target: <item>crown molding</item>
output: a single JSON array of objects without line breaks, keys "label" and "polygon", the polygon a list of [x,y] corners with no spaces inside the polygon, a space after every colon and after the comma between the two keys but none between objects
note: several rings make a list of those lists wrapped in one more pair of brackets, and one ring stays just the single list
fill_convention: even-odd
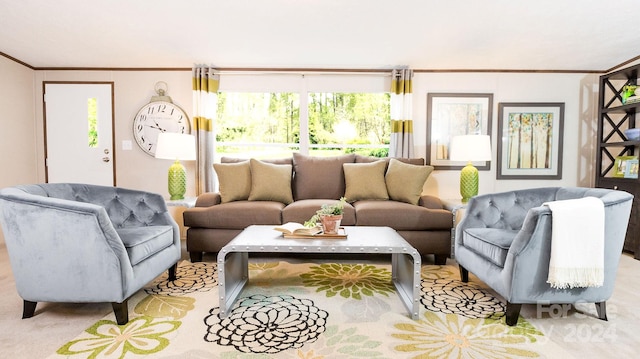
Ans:
[{"label": "crown molding", "polygon": [[[616,65],[609,69],[601,70],[555,70],[551,69],[547,70],[533,69],[414,69],[414,73],[560,73],[579,73],[602,74],[611,72],[640,59],[640,55]],[[0,56],[4,57],[19,64],[35,71],[192,71],[191,67],[151,67],[147,68],[127,67],[36,67],[29,64],[3,52],[0,52]],[[382,73],[390,71],[392,69],[342,69],[320,68],[216,68],[221,72],[320,72],[343,73]]]}]

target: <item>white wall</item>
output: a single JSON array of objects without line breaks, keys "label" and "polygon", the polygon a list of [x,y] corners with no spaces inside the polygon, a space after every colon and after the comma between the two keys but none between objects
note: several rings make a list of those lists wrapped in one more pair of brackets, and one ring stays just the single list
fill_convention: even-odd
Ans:
[{"label": "white wall", "polygon": [[[553,186],[591,186],[594,182],[594,172],[597,106],[598,76],[590,74],[537,73],[417,73],[414,78],[414,136],[417,154],[426,158],[426,143],[427,93],[493,93],[492,146],[493,158],[490,171],[480,171],[480,193],[490,193],[530,187]],[[565,102],[562,180],[496,180],[498,117],[498,106],[500,102]],[[444,198],[459,198],[459,171],[435,171],[430,177],[425,186],[425,192]]]},{"label": "white wall", "polygon": [[[36,80],[36,109],[38,160],[37,166],[39,170],[38,179],[44,182],[44,149],[42,83],[46,81],[77,81],[81,82],[102,81],[114,82],[114,119],[116,185],[131,188],[150,191],[168,195],[167,184],[167,173],[172,161],[156,159],[143,152],[136,143],[132,134],[133,124],[133,118],[141,107],[149,102],[152,96],[156,95],[154,88],[158,81],[163,81],[167,83],[168,89],[167,93],[175,103],[184,109],[191,118],[192,110],[191,71],[37,71],[35,76]],[[195,196],[194,174],[195,168],[195,161],[183,162],[188,172],[188,179],[187,196]],[[122,141],[131,141],[133,149],[129,150],[123,150]]]},{"label": "white wall", "polygon": [[[416,73],[414,79],[414,133],[417,156],[426,157],[426,144],[427,92],[493,93],[492,143],[493,147],[493,158],[490,171],[480,171],[480,192],[485,193],[537,186],[570,186],[577,185],[590,186],[593,182],[593,164],[595,156],[595,148],[597,105],[597,75],[591,74],[542,73]],[[38,180],[44,180],[42,117],[42,81],[113,81],[115,94],[116,185],[166,193],[166,173],[170,162],[149,157],[138,148],[132,135],[132,120],[139,108],[149,101],[153,95],[156,82],[163,81],[169,85],[168,95],[191,116],[192,112],[191,71],[35,71],[35,109]],[[563,178],[559,180],[496,180],[496,148],[498,106],[500,102],[565,102],[563,157]],[[459,171],[435,171],[425,185],[425,192],[445,198],[458,198]],[[257,85],[254,76],[235,76],[225,86],[225,75],[221,80],[221,90],[230,87],[238,91],[246,81],[248,91]],[[195,194],[194,177],[195,163],[187,162],[188,180],[187,197]],[[128,152],[121,149],[124,140],[133,141],[133,149]],[[377,79],[372,82],[378,84],[388,82]],[[331,75],[331,81],[335,81],[336,75]]]},{"label": "white wall", "polygon": [[[493,93],[492,141],[494,153],[490,171],[480,171],[480,193],[485,193],[540,186],[589,186],[593,184],[594,170],[597,106],[597,88],[598,76],[594,74],[542,73],[454,73],[420,72],[414,76],[414,128],[416,155],[426,157],[427,92]],[[167,194],[167,171],[171,161],[152,158],[138,148],[132,135],[132,123],[134,115],[155,94],[154,87],[159,80],[168,83],[168,95],[191,116],[192,112],[191,71],[75,71],[57,70],[35,71],[0,56],[0,105],[4,112],[0,119],[0,169],[0,186],[4,187],[16,184],[41,182],[45,179],[42,88],[44,81],[114,81],[116,185]],[[559,180],[532,181],[496,180],[496,146],[498,105],[501,102],[565,102],[564,127],[563,178]],[[444,198],[458,198],[459,171],[435,171],[425,185],[425,192]],[[195,195],[194,175],[195,162],[187,162],[188,179],[187,196]],[[246,75],[243,81],[238,76],[226,84],[235,89],[242,88],[244,81],[248,84],[255,83],[255,77]],[[325,87],[325,81],[335,81],[339,74],[313,80]],[[122,141],[132,141],[133,150],[122,150]],[[380,81],[379,76],[370,83],[387,86],[388,81]],[[352,79],[344,83],[344,91],[349,90],[354,83]],[[173,209],[176,220],[181,223],[180,209]],[[224,75],[221,81],[221,89],[226,88]]]},{"label": "white wall", "polygon": [[37,175],[35,162],[36,158],[36,139],[35,132],[36,124],[34,118],[35,105],[34,84],[34,71],[9,59],[0,56],[0,106],[2,110],[0,116],[0,173],[0,188],[22,183],[30,183],[37,180]]},{"label": "white wall", "polygon": [[[36,124],[34,118],[35,101],[34,92],[34,71],[4,57],[0,57],[0,106],[2,110],[0,116],[0,188],[23,183],[32,183],[37,181],[36,154],[36,139],[35,132]],[[0,244],[4,243],[2,231],[0,231]]]}]

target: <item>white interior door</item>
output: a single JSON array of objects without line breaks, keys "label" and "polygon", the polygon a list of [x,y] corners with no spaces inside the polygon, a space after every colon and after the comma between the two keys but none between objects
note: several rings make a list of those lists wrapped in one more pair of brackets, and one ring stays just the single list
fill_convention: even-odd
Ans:
[{"label": "white interior door", "polygon": [[52,183],[71,182],[114,186],[115,182],[114,168],[112,95],[113,83],[45,83],[44,95],[47,182]]}]

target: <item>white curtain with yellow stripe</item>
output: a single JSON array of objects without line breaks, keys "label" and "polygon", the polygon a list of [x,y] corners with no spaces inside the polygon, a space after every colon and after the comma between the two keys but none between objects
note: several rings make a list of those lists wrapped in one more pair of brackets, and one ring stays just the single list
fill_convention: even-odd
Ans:
[{"label": "white curtain with yellow stripe", "polygon": [[391,132],[389,154],[390,157],[403,157],[408,158],[413,157],[414,153],[413,131],[412,108],[412,84],[413,70],[409,69],[394,69],[392,72],[391,87]]},{"label": "white curtain with yellow stripe", "polygon": [[217,108],[217,94],[219,87],[220,77],[212,67],[194,66],[193,71],[192,85],[193,91],[193,120],[197,145],[197,162],[196,185],[197,194],[214,191],[215,187],[215,177],[213,171],[215,141],[214,124]]}]

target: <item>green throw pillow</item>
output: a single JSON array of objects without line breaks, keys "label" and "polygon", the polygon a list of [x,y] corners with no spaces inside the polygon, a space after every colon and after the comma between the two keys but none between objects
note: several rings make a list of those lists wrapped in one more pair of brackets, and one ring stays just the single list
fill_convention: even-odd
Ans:
[{"label": "green throw pillow", "polygon": [[234,163],[217,163],[213,164],[214,169],[218,178],[219,186],[219,191],[221,198],[221,202],[223,203],[248,199],[251,189],[251,173],[249,161],[245,160],[245,161]]},{"label": "green throw pillow", "polygon": [[388,200],[389,198],[385,181],[385,177],[386,161],[382,160],[369,163],[344,163],[343,167],[345,175],[345,181],[346,185],[345,196],[349,202],[354,202],[360,200]]},{"label": "green throw pillow", "polygon": [[390,199],[417,205],[421,196],[424,184],[434,168],[427,165],[423,166],[417,165],[407,164],[395,159],[390,159],[389,166],[385,178],[387,189]]},{"label": "green throw pillow", "polygon": [[277,165],[264,162],[254,159],[250,159],[251,175],[251,190],[248,199],[251,201],[274,201],[286,204],[292,203],[293,199],[291,187],[292,171],[292,165]]}]

